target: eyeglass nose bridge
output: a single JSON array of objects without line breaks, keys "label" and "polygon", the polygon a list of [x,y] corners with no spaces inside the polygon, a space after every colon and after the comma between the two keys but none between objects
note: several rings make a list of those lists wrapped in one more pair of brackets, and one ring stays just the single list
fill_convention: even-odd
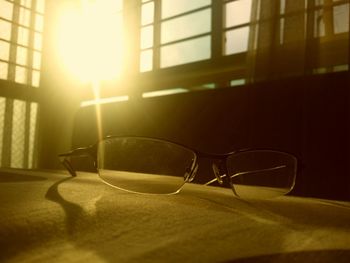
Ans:
[{"label": "eyeglass nose bridge", "polygon": [[184,177],[185,181],[190,182],[192,182],[198,170],[198,164],[197,162],[193,168],[189,167],[186,170],[185,176]]},{"label": "eyeglass nose bridge", "polygon": [[223,175],[220,171],[219,167],[214,163],[212,163],[212,169],[218,183],[221,185],[224,183],[223,178],[227,177],[226,176],[225,172]]}]

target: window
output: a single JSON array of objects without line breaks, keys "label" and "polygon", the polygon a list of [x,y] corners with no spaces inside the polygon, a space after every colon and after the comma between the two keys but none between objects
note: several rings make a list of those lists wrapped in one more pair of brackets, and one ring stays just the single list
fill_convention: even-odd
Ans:
[{"label": "window", "polygon": [[227,55],[235,54],[248,51],[249,29],[249,25],[251,17],[251,12],[252,0],[242,0],[240,1],[232,1],[225,3],[224,7],[225,11],[224,16],[224,25],[225,29],[224,38],[224,54]]},{"label": "window", "polygon": [[212,84],[211,88],[242,86],[255,81],[323,72],[324,67],[328,71],[348,70],[349,30],[349,0],[316,0],[312,1],[302,0],[279,0],[266,3],[262,0],[132,0],[122,2],[128,5],[123,12],[125,25],[129,29],[125,37],[132,54],[138,54],[129,61],[136,64],[134,68],[127,68],[119,86],[124,86],[125,80],[131,89],[110,90],[104,93],[111,97],[128,95],[146,98],[160,94],[170,94],[207,89],[208,82]]},{"label": "window", "polygon": [[194,1],[178,0],[174,6],[174,1],[168,0],[162,1],[143,1],[141,8],[141,25],[140,49],[140,71],[145,72],[153,69],[164,68],[210,59],[211,55],[211,0],[198,0]]},{"label": "window", "polygon": [[42,36],[44,28],[44,18],[45,0],[22,0],[18,1],[0,0],[0,163],[2,167],[30,168],[35,166],[36,131],[38,108],[38,103],[27,98],[25,94],[31,93],[40,86],[42,47]]}]

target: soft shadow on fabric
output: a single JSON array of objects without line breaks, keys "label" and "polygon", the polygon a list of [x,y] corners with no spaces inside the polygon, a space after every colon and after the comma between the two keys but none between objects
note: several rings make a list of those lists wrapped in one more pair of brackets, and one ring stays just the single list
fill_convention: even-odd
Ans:
[{"label": "soft shadow on fabric", "polygon": [[19,182],[25,182],[38,181],[42,181],[47,180],[47,178],[39,176],[30,175],[24,174],[20,174],[4,172],[0,172],[0,183]]},{"label": "soft shadow on fabric", "polygon": [[63,209],[65,213],[66,219],[65,218],[66,224],[67,232],[69,236],[73,235],[76,231],[77,221],[84,216],[84,211],[82,207],[78,205],[63,198],[63,196],[59,193],[58,189],[59,185],[63,183],[72,179],[73,179],[73,177],[69,177],[58,181],[51,186],[48,190],[45,196],[45,198],[49,200],[59,204]]},{"label": "soft shadow on fabric", "polygon": [[339,263],[348,263],[350,258],[350,250],[344,250],[338,249],[340,250],[326,250],[304,251],[294,252],[265,255],[258,256],[246,258],[237,259],[229,261],[225,261],[225,263],[246,263],[259,262],[263,263],[272,262],[281,262],[288,263],[307,262],[330,263],[336,262]]}]

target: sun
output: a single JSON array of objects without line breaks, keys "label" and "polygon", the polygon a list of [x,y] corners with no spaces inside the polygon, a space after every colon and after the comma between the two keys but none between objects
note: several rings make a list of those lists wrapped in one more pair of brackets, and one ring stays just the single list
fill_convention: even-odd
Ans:
[{"label": "sun", "polygon": [[91,82],[118,78],[120,74],[123,62],[123,34],[122,30],[123,26],[122,7],[122,0],[81,0],[79,5],[65,7],[60,15],[57,30],[57,41],[59,56],[64,67],[77,79],[84,82]]}]

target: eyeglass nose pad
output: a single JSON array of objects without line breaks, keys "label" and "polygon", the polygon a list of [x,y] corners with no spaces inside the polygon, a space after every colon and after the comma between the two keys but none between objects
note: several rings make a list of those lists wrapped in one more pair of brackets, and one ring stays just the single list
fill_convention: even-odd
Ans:
[{"label": "eyeglass nose pad", "polygon": [[186,182],[192,182],[197,172],[198,168],[198,163],[197,165],[196,163],[194,168],[190,167],[189,166],[186,170],[185,176],[184,177]]},{"label": "eyeglass nose pad", "polygon": [[223,184],[223,179],[225,176],[225,174],[221,175],[220,173],[220,169],[218,167],[214,162],[212,165],[212,169],[215,176],[217,180],[217,181],[220,185]]}]

